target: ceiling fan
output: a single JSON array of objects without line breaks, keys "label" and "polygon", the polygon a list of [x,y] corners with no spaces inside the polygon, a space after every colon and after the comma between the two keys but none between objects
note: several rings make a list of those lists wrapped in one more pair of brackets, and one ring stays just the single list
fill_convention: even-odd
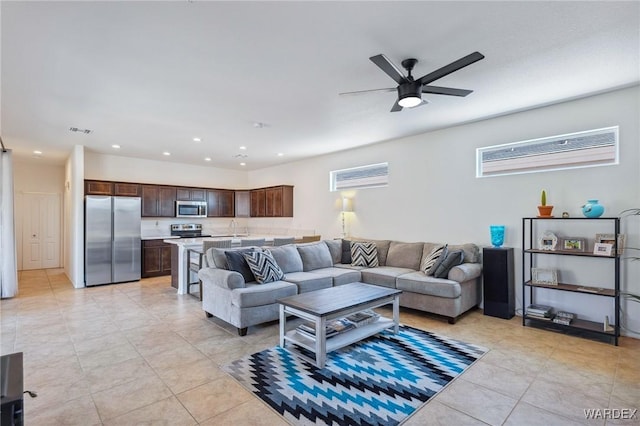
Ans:
[{"label": "ceiling fan", "polygon": [[469,65],[470,65],[484,58],[484,55],[478,52],[474,52],[445,66],[425,75],[418,79],[414,79],[411,73],[418,60],[413,58],[406,59],[401,62],[402,67],[407,70],[407,76],[404,76],[400,70],[383,54],[376,55],[368,58],[394,80],[399,85],[395,88],[376,89],[360,91],[340,93],[340,95],[355,94],[377,91],[392,91],[397,90],[398,97],[390,112],[395,112],[400,111],[404,108],[409,108],[425,104],[427,101],[422,100],[422,93],[465,97],[474,91],[471,90],[459,89],[429,85],[430,83]]}]

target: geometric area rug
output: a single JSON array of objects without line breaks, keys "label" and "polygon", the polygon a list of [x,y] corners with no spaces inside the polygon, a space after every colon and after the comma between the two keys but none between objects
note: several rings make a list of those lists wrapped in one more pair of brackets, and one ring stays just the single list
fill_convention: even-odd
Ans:
[{"label": "geometric area rug", "polygon": [[321,369],[278,346],[241,358],[222,368],[243,386],[268,405],[293,425],[398,425],[484,354],[486,349],[407,326],[401,326],[398,335],[385,331],[364,340],[328,354],[325,367]]}]

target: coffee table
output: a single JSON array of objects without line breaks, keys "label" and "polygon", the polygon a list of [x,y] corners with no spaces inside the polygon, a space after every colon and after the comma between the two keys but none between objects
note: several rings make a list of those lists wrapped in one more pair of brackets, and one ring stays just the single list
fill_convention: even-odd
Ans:
[{"label": "coffee table", "polygon": [[[399,297],[401,290],[366,284],[357,282],[344,285],[300,294],[277,300],[280,305],[279,345],[284,348],[288,342],[292,344],[288,349],[293,353],[313,363],[320,368],[324,368],[327,353],[349,345],[387,329],[392,328],[394,333],[398,333],[399,323]],[[345,317],[354,313],[388,304],[393,304],[393,319],[381,316],[377,321],[346,331],[329,338],[326,337],[326,327],[327,321]],[[287,315],[291,315],[311,321],[315,324],[315,339],[304,335],[294,330],[286,330]],[[315,358],[309,357],[295,346],[303,348],[314,354]]]}]

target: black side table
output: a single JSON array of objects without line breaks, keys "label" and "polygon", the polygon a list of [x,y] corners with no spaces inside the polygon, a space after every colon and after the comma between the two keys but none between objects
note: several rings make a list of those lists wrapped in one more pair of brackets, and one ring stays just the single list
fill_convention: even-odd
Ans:
[{"label": "black side table", "polygon": [[515,314],[515,284],[514,261],[514,249],[507,247],[485,247],[483,250],[483,282],[484,304],[484,314],[490,316],[506,319],[512,318]]},{"label": "black side table", "polygon": [[1,356],[0,361],[1,406],[0,410],[1,416],[0,424],[8,426],[23,426],[23,352],[10,354]]}]

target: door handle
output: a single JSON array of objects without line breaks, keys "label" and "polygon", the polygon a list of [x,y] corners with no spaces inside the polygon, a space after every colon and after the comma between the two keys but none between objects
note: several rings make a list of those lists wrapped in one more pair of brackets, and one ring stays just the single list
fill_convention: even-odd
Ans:
[{"label": "door handle", "polygon": [[32,237],[35,238],[36,238],[36,234],[32,234]]}]

